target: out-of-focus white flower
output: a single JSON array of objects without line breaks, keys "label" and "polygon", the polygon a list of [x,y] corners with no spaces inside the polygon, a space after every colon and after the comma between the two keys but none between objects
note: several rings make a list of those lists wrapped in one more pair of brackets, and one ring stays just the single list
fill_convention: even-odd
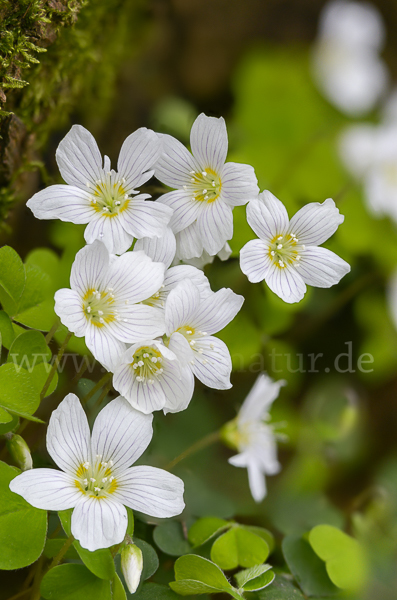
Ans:
[{"label": "out-of-focus white flower", "polygon": [[161,135],[163,151],[155,167],[155,175],[159,180],[175,190],[160,197],[159,201],[173,209],[173,215],[169,225],[176,235],[177,257],[182,260],[201,256],[205,250],[211,256],[218,253],[233,234],[233,226],[232,211],[234,206],[243,205],[258,194],[257,180],[254,170],[251,166],[237,163],[225,163],[228,147],[226,126],[223,118],[218,119],[201,114],[193,124],[190,138],[192,154],[176,139],[168,135]]},{"label": "out-of-focus white flower", "polygon": [[383,45],[385,34],[382,19],[376,8],[372,4],[345,0],[334,0],[326,5],[320,17],[319,34],[313,49],[313,72],[320,88],[329,101],[344,113],[353,116],[359,116],[371,110],[385,91],[388,83],[388,73],[386,67],[378,55]]},{"label": "out-of-focus white flower", "polygon": [[281,201],[268,191],[264,191],[257,200],[250,201],[247,208],[247,219],[250,226],[260,239],[251,240],[241,249],[240,256],[241,269],[252,283],[265,280],[270,289],[287,303],[300,302],[306,291],[306,284],[318,287],[331,287],[350,271],[350,266],[345,261],[329,250],[318,246],[333,234],[344,219],[331,198],[321,203],[311,203],[303,207],[289,220],[287,211]]},{"label": "out-of-focus white flower", "polygon": [[142,252],[129,252],[119,257],[115,256],[111,257],[105,245],[97,240],[78,252],[72,266],[70,283],[72,289],[59,289],[55,295],[55,311],[65,326],[78,337],[84,336],[87,346],[99,362],[109,370],[115,366],[119,357],[126,351],[126,344],[134,343],[142,339],[152,339],[165,333],[165,325],[162,313],[152,307],[139,304],[160,289],[164,279],[164,264],[155,263]]},{"label": "out-of-focus white flower", "polygon": [[229,351],[225,343],[212,335],[225,327],[235,316],[241,308],[244,298],[225,288],[209,295],[203,299],[198,288],[190,281],[185,281],[174,288],[168,296],[165,309],[166,334],[169,338],[168,346],[178,357],[180,361],[190,367],[195,376],[203,383],[209,387],[217,389],[227,389],[231,387],[230,376],[232,365]]},{"label": "out-of-focus white flower", "polygon": [[149,340],[140,342],[130,347],[122,356],[118,365],[114,371],[113,384],[115,389],[136,409],[148,414],[156,410],[163,410],[165,414],[169,412],[177,412],[186,409],[193,395],[194,385],[194,378],[192,373],[185,363],[180,363],[176,355],[159,340]]},{"label": "out-of-focus white flower", "polygon": [[70,185],[53,185],[35,194],[26,204],[38,219],[59,219],[79,224],[89,223],[84,233],[87,243],[91,243],[95,240],[102,240],[112,253],[121,254],[129,249],[134,238],[153,237],[162,237],[173,212],[161,203],[148,201],[149,194],[138,194],[135,188],[146,182],[154,174],[153,167],[162,149],[158,137],[153,131],[141,128],[126,138],[122,146],[118,160],[118,172],[111,169],[109,157],[105,156],[104,163],[94,137],[82,126],[74,125],[59,145],[56,154],[56,158],[62,177]]},{"label": "out-of-focus white flower", "polygon": [[365,199],[369,208],[374,215],[381,216],[388,215],[397,223],[397,123],[389,113],[386,121],[379,125],[361,124],[352,126],[346,129],[340,138],[339,149],[342,161],[347,169],[355,178],[363,183]]},{"label": "out-of-focus white flower", "polygon": [[91,551],[121,543],[126,533],[128,518],[125,506],[155,517],[171,517],[180,514],[184,508],[183,495],[183,482],[177,477],[161,469],[144,466],[130,467],[144,452],[152,438],[152,415],[146,415],[134,410],[124,398],[120,397],[109,403],[99,414],[95,422],[91,437],[87,418],[78,399],[74,394],[69,394],[52,414],[47,432],[47,448],[50,455],[61,470],[42,468],[26,471],[13,479],[10,484],[10,489],[23,497],[33,506],[40,509],[57,511],[74,508],[71,521],[71,532],[83,547]]},{"label": "out-of-focus white flower", "polygon": [[269,410],[274,400],[278,397],[281,386],[285,385],[285,381],[274,382],[267,374],[260,374],[253,387],[241,407],[236,419],[226,424],[221,431],[221,437],[227,445],[238,450],[240,453],[230,458],[229,462],[234,466],[247,468],[251,493],[256,502],[260,502],[266,496],[266,488],[265,475],[272,475],[278,473],[281,467],[277,459],[277,452],[276,437],[273,427],[265,422],[270,419]]},{"label": "out-of-focus white flower", "polygon": [[131,594],[135,593],[139,584],[143,567],[143,557],[142,552],[138,546],[132,543],[125,546],[121,552],[121,569],[128,589]]},{"label": "out-of-focus white flower", "polygon": [[397,329],[397,271],[392,274],[387,287],[387,298],[389,310],[393,322],[396,329]]}]

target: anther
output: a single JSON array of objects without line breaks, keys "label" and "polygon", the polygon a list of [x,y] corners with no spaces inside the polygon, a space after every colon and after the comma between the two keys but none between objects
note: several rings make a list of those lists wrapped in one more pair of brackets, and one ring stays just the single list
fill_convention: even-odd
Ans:
[{"label": "anther", "polygon": [[94,491],[98,492],[101,491],[101,488],[98,487],[94,487]]},{"label": "anther", "polygon": [[85,469],[88,469],[90,465],[90,464],[88,461],[84,463],[83,466]]},{"label": "anther", "polygon": [[207,172],[203,171],[202,174],[204,177],[207,176]]},{"label": "anther", "polygon": [[94,478],[90,478],[90,481],[93,483],[97,482],[96,481],[96,479]]},{"label": "anther", "polygon": [[282,244],[278,244],[277,247],[277,249],[282,249],[283,245],[282,247]]}]

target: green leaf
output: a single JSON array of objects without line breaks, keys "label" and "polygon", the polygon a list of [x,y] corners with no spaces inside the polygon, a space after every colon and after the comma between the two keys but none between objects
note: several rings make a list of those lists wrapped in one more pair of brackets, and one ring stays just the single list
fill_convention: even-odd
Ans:
[{"label": "green leaf", "polygon": [[311,530],[309,534],[309,541],[314,551],[326,564],[326,570],[331,580],[337,587],[348,590],[353,591],[360,589],[365,583],[367,579],[368,570],[366,558],[363,549],[357,541],[340,530],[329,525],[318,525]]},{"label": "green leaf", "polygon": [[240,588],[244,587],[247,583],[257,578],[261,575],[267,572],[272,568],[271,565],[264,564],[262,565],[257,565],[254,567],[238,572],[234,576]]},{"label": "green leaf", "polygon": [[73,510],[73,508],[69,509],[63,510],[62,511],[58,511],[58,515],[63,529],[68,537],[71,535],[71,518]]},{"label": "green leaf", "polygon": [[45,331],[50,330],[55,320],[54,303],[51,280],[50,276],[45,273],[35,266],[30,265],[26,265],[26,282],[24,290],[16,311],[13,315],[14,320],[29,327]]},{"label": "green leaf", "polygon": [[[51,364],[43,362],[35,366],[30,373],[30,374],[39,393],[40,393],[43,388],[48,376],[51,369]],[[55,373],[49,387],[46,392],[44,397],[51,395],[57,387],[58,383],[58,374],[56,371]]]},{"label": "green leaf", "polygon": [[264,539],[249,531],[238,526],[234,527],[219,537],[214,543],[211,550],[211,559],[224,570],[235,569],[238,565],[247,568],[263,563],[267,558],[269,554],[269,548]]},{"label": "green leaf", "polygon": [[[52,558],[56,556],[64,545],[66,541],[66,538],[54,538],[50,539],[47,539],[44,549],[43,554],[48,558]],[[68,549],[65,555],[64,554],[65,558],[77,560],[80,558],[75,548],[72,546],[68,548]]]},{"label": "green leaf", "polygon": [[43,579],[40,587],[41,595],[47,600],[112,600],[111,590],[109,581],[98,578],[83,565],[75,564],[65,564],[55,567],[46,573]]},{"label": "green leaf", "polygon": [[180,556],[189,553],[191,549],[189,542],[184,537],[181,523],[177,521],[169,521],[169,522],[159,525],[153,530],[153,538],[158,547],[165,553],[174,556]]},{"label": "green leaf", "polygon": [[275,546],[275,542],[273,534],[268,530],[266,528],[255,526],[241,526],[243,527],[249,531],[263,538],[266,542],[269,548],[269,554],[271,554],[274,549]]},{"label": "green leaf", "polygon": [[295,578],[305,594],[311,596],[326,596],[334,594],[338,591],[327,574],[324,562],[315,553],[307,541],[296,535],[290,535],[285,537],[282,543],[282,550],[288,566]]},{"label": "green leaf", "polygon": [[259,600],[305,600],[305,597],[295,585],[290,581],[286,577],[277,575],[277,576],[272,585],[256,593]]},{"label": "green leaf", "polygon": [[47,515],[46,511],[34,508],[19,495],[12,492],[9,488],[10,481],[19,474],[19,470],[0,461],[0,569],[7,570],[13,570],[28,566],[37,560],[43,551],[47,529]]},{"label": "green leaf", "polygon": [[13,418],[13,416],[5,410],[4,409],[0,407],[0,424],[7,424],[12,422]]},{"label": "green leaf", "polygon": [[135,544],[139,547],[142,552],[143,558],[143,568],[141,576],[141,581],[145,580],[152,576],[157,570],[159,566],[159,560],[156,552],[150,544],[145,541],[138,538],[134,538],[133,540]]},{"label": "green leaf", "polygon": [[145,583],[140,590],[137,591],[133,596],[134,600],[179,600],[178,595],[168,587],[166,586],[155,583]]},{"label": "green leaf", "polygon": [[126,592],[122,583],[119,577],[116,572],[112,584],[112,600],[127,600]]},{"label": "green leaf", "polygon": [[132,510],[128,507],[126,507],[128,518],[127,532],[126,533],[130,535],[132,537],[134,533],[134,514]]},{"label": "green leaf", "polygon": [[269,570],[254,578],[245,584],[242,589],[243,591],[250,592],[258,591],[263,589],[270,585],[275,579],[275,573],[271,570]]},{"label": "green leaf", "polygon": [[34,383],[34,379],[26,370],[21,367],[17,367],[12,364],[5,364],[0,367],[0,406],[13,414],[21,416],[32,415],[37,409],[40,403],[40,398],[39,393]]},{"label": "green leaf", "polygon": [[25,284],[25,268],[18,254],[10,246],[5,246],[0,249],[0,300],[7,313],[11,312],[12,313],[22,295]]},{"label": "green leaf", "polygon": [[26,331],[15,338],[9,350],[7,362],[24,367],[28,372],[35,367],[34,366],[43,362],[47,362],[51,359],[52,355],[51,351],[47,345],[43,334],[38,331],[30,330],[31,331]]},{"label": "green leaf", "polygon": [[[169,584],[172,589],[181,595],[185,595],[226,592],[231,593],[234,589],[229,582],[219,567],[210,561],[197,555],[186,555],[179,558],[175,563],[175,581]],[[239,595],[232,594],[235,598]]]},{"label": "green leaf", "polygon": [[214,536],[226,529],[231,527],[231,523],[223,519],[215,517],[204,517],[197,520],[190,528],[188,534],[188,541],[194,546],[199,546],[203,544]]},{"label": "green leaf", "polygon": [[5,311],[0,311],[0,331],[2,338],[2,344],[5,348],[9,349],[16,336],[12,325],[12,321]]},{"label": "green leaf", "polygon": [[6,423],[0,423],[0,435],[2,435],[9,432],[14,430],[19,427],[19,418],[15,415],[10,415],[12,416],[12,420]]}]

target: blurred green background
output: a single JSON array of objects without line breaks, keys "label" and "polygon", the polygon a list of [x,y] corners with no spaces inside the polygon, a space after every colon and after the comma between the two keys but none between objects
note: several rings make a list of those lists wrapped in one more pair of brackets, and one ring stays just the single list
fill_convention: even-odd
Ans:
[{"label": "blurred green background", "polygon": [[[261,369],[288,382],[272,409],[273,422],[284,422],[287,441],[280,443],[281,474],[268,479],[269,496],[257,506],[250,497],[246,471],[227,464],[231,451],[217,444],[180,463],[175,471],[186,483],[187,519],[210,514],[268,527],[278,535],[304,532],[319,523],[331,523],[364,540],[371,557],[370,581],[360,600],[395,600],[397,593],[396,550],[397,520],[397,333],[389,315],[385,293],[389,277],[397,267],[397,229],[388,219],[375,220],[366,210],[361,189],[344,170],[336,151],[336,138],[350,121],[320,96],[310,74],[310,52],[323,2],[315,0],[104,0],[99,2],[25,1],[1,4],[0,13],[10,30],[19,32],[12,43],[23,43],[24,37],[48,51],[34,54],[39,64],[15,60],[3,75],[25,80],[29,85],[19,88],[5,87],[1,127],[0,211],[4,218],[0,232],[1,245],[9,244],[27,261],[43,270],[42,299],[51,299],[55,289],[68,286],[70,266],[78,249],[84,244],[81,226],[36,220],[24,204],[41,187],[61,181],[55,161],[55,148],[73,123],[81,123],[94,134],[101,150],[115,163],[123,139],[141,125],[172,134],[188,145],[191,123],[200,112],[226,118],[229,136],[229,160],[254,165],[261,190],[269,189],[286,204],[290,215],[306,203],[333,197],[346,221],[326,245],[351,264],[351,273],[330,290],[311,289],[299,305],[286,305],[262,284],[250,284],[239,268],[238,253],[243,244],[255,237],[245,220],[245,207],[236,208],[232,258],[226,264],[217,260],[205,269],[214,290],[227,286],[246,298],[241,314],[219,335],[230,347],[234,366],[231,391],[220,392],[198,385],[190,407],[182,414],[155,415],[155,436],[143,462],[162,467],[192,443],[232,419]],[[385,20],[388,34],[384,56],[393,80],[397,80],[397,4],[389,0],[375,1]],[[42,426],[30,425],[24,430],[37,465],[50,464],[44,450]],[[10,571],[0,598],[9,598],[21,575]],[[37,412],[44,419],[61,399],[57,391]],[[75,374],[75,366],[69,361],[60,377],[59,392]],[[85,352],[82,340],[71,340],[69,351]],[[161,582],[172,579],[172,565],[157,576]],[[161,190],[154,179],[145,186],[155,197]],[[49,308],[43,329],[50,327],[56,317]],[[87,378],[97,381],[102,375],[99,367]],[[365,353],[371,361],[358,368],[358,360]],[[90,383],[82,380],[78,391],[82,394]],[[273,557],[276,566],[283,564],[280,552]],[[377,122],[378,116],[375,110],[367,120]],[[66,332],[60,330],[55,339],[61,342]],[[7,52],[3,36],[0,51]],[[92,403],[92,418],[99,408]],[[311,356],[320,354],[313,367]]]}]

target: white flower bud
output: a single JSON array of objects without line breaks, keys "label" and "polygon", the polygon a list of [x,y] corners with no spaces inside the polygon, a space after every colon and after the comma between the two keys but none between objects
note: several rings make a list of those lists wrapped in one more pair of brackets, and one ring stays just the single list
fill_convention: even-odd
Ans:
[{"label": "white flower bud", "polygon": [[10,433],[6,434],[7,442],[7,447],[10,454],[21,469],[23,471],[25,471],[33,468],[33,464],[32,459],[28,445],[25,441],[20,435]]},{"label": "white flower bud", "polygon": [[143,566],[143,557],[142,552],[138,546],[134,544],[129,544],[123,548],[121,552],[121,567],[124,578],[129,591],[132,595],[137,589],[139,584]]}]

